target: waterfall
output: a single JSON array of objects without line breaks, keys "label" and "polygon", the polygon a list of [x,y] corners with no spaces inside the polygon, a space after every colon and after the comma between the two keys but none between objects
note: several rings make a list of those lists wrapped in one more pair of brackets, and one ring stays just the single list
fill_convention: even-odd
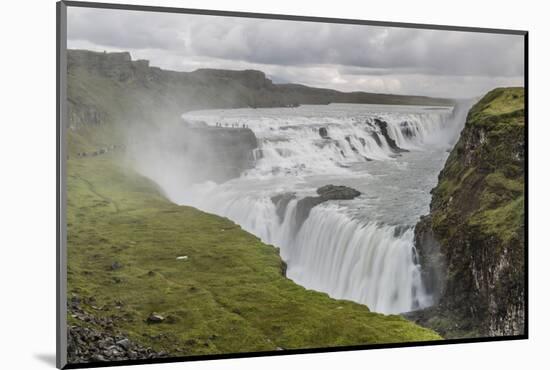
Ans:
[{"label": "waterfall", "polygon": [[416,259],[413,243],[413,231],[410,227],[401,235],[397,226],[380,225],[376,223],[363,224],[330,207],[315,207],[296,236],[280,244],[286,247],[281,248],[283,259],[290,261],[287,271],[288,276],[299,284],[312,289],[326,292],[334,298],[345,299],[367,304],[372,311],[387,313],[399,313],[429,306],[431,302],[422,285],[419,266],[415,264]]},{"label": "waterfall", "polygon": [[399,313],[429,306],[432,301],[423,288],[413,242],[414,233],[411,227],[404,229],[397,225],[387,225],[355,219],[346,214],[346,209],[336,204],[324,204],[314,207],[308,217],[297,231],[296,226],[296,199],[290,201],[285,209],[283,218],[278,217],[276,207],[269,197],[244,196],[238,191],[232,191],[228,184],[221,187],[211,182],[208,186],[196,186],[179,202],[192,205],[209,212],[224,216],[235,221],[245,230],[260,237],[264,242],[280,248],[281,257],[287,264],[287,277],[307,288],[325,292],[334,298],[350,300],[365,304],[373,311],[387,313]]},{"label": "waterfall", "polygon": [[[244,124],[253,130],[258,139],[260,147],[252,154],[256,160],[253,176],[278,174],[288,175],[327,174],[343,173],[342,169],[353,163],[374,160],[383,160],[396,156],[382,131],[381,124],[386,126],[387,135],[402,149],[413,150],[429,145],[449,146],[449,140],[456,137],[456,133],[449,129],[449,123],[454,114],[451,108],[434,109],[428,112],[390,112],[365,110],[353,113],[336,111],[332,116],[319,116],[309,112],[316,106],[308,106],[281,112],[281,108],[261,109],[263,116],[250,115],[251,109],[243,109],[200,111],[183,115],[188,119],[203,122],[213,127],[219,121],[240,127]],[[301,109],[306,111],[297,117],[291,115]],[[330,106],[338,106],[347,108],[351,104],[336,104]],[[324,137],[320,134],[320,130],[327,132]],[[356,109],[362,105],[354,105]]]},{"label": "waterfall", "polygon": [[[213,127],[219,122],[240,127],[244,124],[254,131],[260,145],[251,155],[255,161],[254,167],[235,179],[218,184],[211,181],[182,185],[178,171],[156,178],[153,170],[141,167],[141,172],[157,181],[175,203],[194,206],[204,211],[227,217],[265,242],[279,248],[282,259],[287,263],[287,277],[307,288],[328,293],[332,297],[366,304],[373,311],[390,314],[405,312],[429,306],[432,301],[423,286],[414,243],[414,226],[421,215],[427,212],[430,198],[429,193],[446,158],[448,148],[454,144],[464,121],[466,109],[439,108],[423,109],[337,104],[326,106],[307,106],[298,108],[244,109],[202,111],[189,113],[184,118],[200,120]],[[364,193],[354,200],[329,201],[313,207],[305,220],[297,221],[296,210],[299,199],[315,194],[316,187],[332,183],[345,183]],[[289,195],[283,205],[272,198],[282,194]]]}]

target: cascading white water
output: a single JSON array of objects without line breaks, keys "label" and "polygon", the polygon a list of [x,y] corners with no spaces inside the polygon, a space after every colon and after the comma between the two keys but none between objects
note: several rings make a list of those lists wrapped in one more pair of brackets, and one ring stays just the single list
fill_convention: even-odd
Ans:
[{"label": "cascading white water", "polygon": [[[413,112],[407,107],[392,107],[392,113],[384,111],[388,107],[347,104],[332,104],[328,106],[308,106],[283,110],[278,108],[266,109],[243,109],[200,111],[184,115],[188,119],[204,122],[213,127],[218,121],[231,127],[245,125],[254,131],[260,143],[260,148],[254,153],[257,160],[253,176],[277,174],[281,171],[285,174],[327,174],[344,173],[340,169],[352,163],[363,162],[369,159],[388,159],[395,154],[381,134],[380,127],[374,123],[378,120],[387,123],[387,131],[399,147],[410,150],[419,149],[426,145],[448,147],[449,141],[456,137],[456,127],[447,125],[454,111],[447,108],[432,108],[426,112]],[[330,115],[319,115],[318,111],[330,106]],[[322,128],[326,129],[328,138],[322,138],[318,132]],[[406,137],[407,129],[411,136]]]},{"label": "cascading white water", "polygon": [[323,291],[336,298],[343,298],[366,304],[375,312],[397,313],[428,306],[431,302],[423,288],[419,269],[415,262],[414,250],[412,246],[413,232],[409,228],[403,235],[396,234],[396,226],[380,225],[373,223],[364,224],[328,207],[320,207],[313,209],[297,236],[291,240],[283,250],[282,257],[291,262],[291,266],[288,270],[288,276],[300,284],[316,290]]},{"label": "cascading white water", "polygon": [[[266,242],[280,248],[281,257],[287,264],[287,276],[304,287],[325,292],[335,298],[351,300],[368,305],[371,310],[384,313],[399,313],[429,306],[432,300],[424,289],[414,247],[413,228],[420,215],[428,213],[429,193],[446,158],[448,149],[456,139],[464,121],[465,109],[332,104],[327,106],[306,106],[297,108],[245,109],[202,111],[186,114],[184,118],[205,122],[210,125],[246,126],[253,130],[259,141],[254,168],[235,179],[219,184],[212,182],[182,185],[181,176],[178,172],[155,179],[155,171],[147,166],[139,168],[142,172],[157,181],[174,201],[227,217]],[[296,214],[297,202],[304,197],[315,195],[315,189],[326,184],[346,185],[361,191],[362,195],[354,200],[330,201],[313,207],[306,220],[298,220]],[[283,194],[293,194],[283,206],[271,198]],[[411,151],[402,154],[391,146],[391,139],[399,148]],[[388,139],[384,137],[384,126]]]},{"label": "cascading white water", "polygon": [[225,216],[237,222],[246,230],[258,236],[265,242],[280,247],[281,258],[288,263],[287,276],[302,286],[327,293],[334,298],[351,300],[368,305],[371,310],[386,313],[398,313],[429,306],[430,298],[423,289],[419,268],[416,263],[412,228],[403,229],[397,225],[388,225],[354,219],[343,206],[335,204],[323,204],[313,208],[302,226],[296,231],[296,199],[289,202],[282,220],[277,216],[276,207],[266,192],[250,196],[243,195],[240,190],[232,190],[232,182],[219,186],[214,184],[195,186],[178,200],[183,204],[189,204],[209,212]]}]

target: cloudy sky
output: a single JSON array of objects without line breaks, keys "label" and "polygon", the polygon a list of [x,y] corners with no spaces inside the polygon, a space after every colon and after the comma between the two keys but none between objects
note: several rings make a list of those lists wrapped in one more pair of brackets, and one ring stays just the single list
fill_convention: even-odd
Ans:
[{"label": "cloudy sky", "polygon": [[478,96],[496,86],[523,86],[523,36],[431,30],[419,30],[373,26],[336,24],[196,15],[159,13],[119,10],[75,8],[68,7],[68,47],[102,51],[129,51],[134,59],[149,59],[152,65],[171,70],[192,71],[199,68],[254,69],[262,70],[275,82],[290,82],[345,91],[363,91],[400,94],[412,94],[459,98]]}]

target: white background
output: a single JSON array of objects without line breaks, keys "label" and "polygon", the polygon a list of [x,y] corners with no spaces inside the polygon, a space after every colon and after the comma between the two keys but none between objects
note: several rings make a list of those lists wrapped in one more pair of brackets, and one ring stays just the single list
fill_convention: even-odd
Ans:
[{"label": "white background", "polygon": [[[32,369],[53,368],[55,355],[55,92],[55,2],[51,0],[21,1],[12,0],[2,3],[0,89],[2,93],[0,121],[0,159],[1,163],[0,194],[0,271],[1,277],[0,314],[1,368],[6,369]],[[548,349],[549,325],[548,264],[550,247],[546,241],[547,215],[549,193],[548,156],[550,85],[548,78],[549,58],[549,20],[544,1],[468,0],[361,1],[357,0],[320,1],[292,0],[206,0],[198,1],[126,0],[136,4],[347,18],[497,28],[526,29],[530,31],[529,62],[530,81],[529,201],[530,269],[530,340],[520,341],[394,349],[168,364],[143,366],[142,369],[279,369],[283,368],[348,369],[477,369],[548,368]]]}]

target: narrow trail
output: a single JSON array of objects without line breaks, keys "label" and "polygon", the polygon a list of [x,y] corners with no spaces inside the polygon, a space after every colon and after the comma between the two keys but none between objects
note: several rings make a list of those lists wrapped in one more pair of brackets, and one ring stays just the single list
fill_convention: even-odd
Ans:
[{"label": "narrow trail", "polygon": [[98,197],[104,201],[110,204],[114,207],[115,213],[120,213],[120,209],[119,205],[115,201],[108,197],[99,193],[91,182],[82,177],[78,176],[78,179],[84,182],[88,187],[90,191],[91,192]]}]

